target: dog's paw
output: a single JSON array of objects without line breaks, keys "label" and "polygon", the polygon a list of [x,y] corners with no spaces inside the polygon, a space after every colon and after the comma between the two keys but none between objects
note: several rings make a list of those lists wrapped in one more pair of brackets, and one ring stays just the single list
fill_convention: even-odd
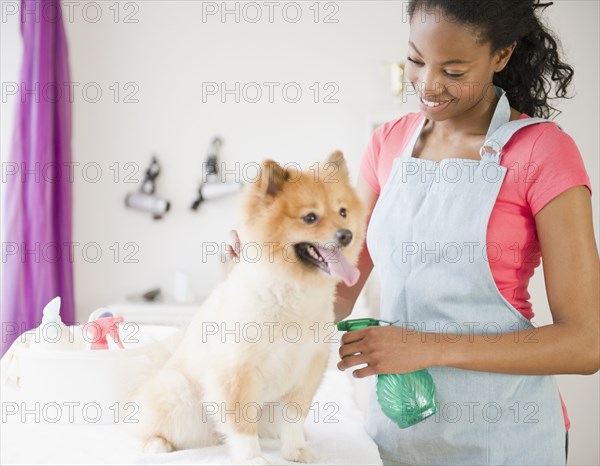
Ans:
[{"label": "dog's paw", "polygon": [[157,453],[166,453],[174,451],[174,446],[167,440],[164,437],[158,436],[152,438],[145,442],[143,449],[144,453],[148,453],[152,454]]},{"label": "dog's paw", "polygon": [[245,460],[238,461],[234,464],[239,465],[267,465],[271,464],[262,456],[258,456],[253,458]]},{"label": "dog's paw", "polygon": [[284,459],[300,463],[309,463],[312,461],[313,457],[312,453],[309,449],[305,447],[300,447],[302,448],[285,449],[281,452]]}]

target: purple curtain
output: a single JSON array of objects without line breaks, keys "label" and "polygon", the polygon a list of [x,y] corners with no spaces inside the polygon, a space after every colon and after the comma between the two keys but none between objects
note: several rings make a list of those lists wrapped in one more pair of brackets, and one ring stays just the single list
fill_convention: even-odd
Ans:
[{"label": "purple curtain", "polygon": [[66,324],[74,322],[73,258],[71,254],[72,236],[72,186],[68,175],[71,158],[71,106],[68,84],[70,80],[67,45],[63,26],[60,0],[21,0],[21,29],[23,40],[23,59],[18,94],[15,98],[17,110],[11,151],[5,163],[5,187],[3,199],[3,267],[1,290],[2,355],[21,332],[37,326],[41,321],[43,307],[55,296],[61,296],[61,317]]}]

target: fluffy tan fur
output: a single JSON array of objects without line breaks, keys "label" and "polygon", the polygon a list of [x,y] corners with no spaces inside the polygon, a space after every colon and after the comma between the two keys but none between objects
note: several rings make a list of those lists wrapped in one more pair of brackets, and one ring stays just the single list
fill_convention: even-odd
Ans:
[{"label": "fluffy tan fur", "polygon": [[[334,320],[333,305],[337,279],[299,259],[293,246],[300,243],[329,244],[336,242],[336,232],[341,229],[351,231],[354,239],[340,250],[350,263],[355,264],[364,239],[365,213],[357,195],[349,183],[347,167],[342,152],[336,151],[323,162],[307,170],[287,169],[270,160],[263,162],[258,180],[246,188],[242,222],[239,230],[242,247],[251,243],[259,246],[261,253],[259,259],[245,260],[244,254],[228,276],[203,303],[202,309],[190,324],[177,348],[164,366],[140,388],[138,399],[141,419],[139,433],[147,451],[164,452],[213,444],[224,439],[229,446],[233,461],[242,464],[265,464],[258,440],[259,435],[281,438],[283,458],[300,462],[310,462],[311,455],[305,444],[303,423],[324,373],[330,348],[322,337],[316,343],[313,330],[315,324],[322,329]],[[247,416],[249,408],[265,409],[266,403],[277,403],[278,408],[289,402],[301,407],[302,422],[288,423],[277,409],[274,420],[261,415],[259,422]],[[260,339],[236,338],[230,329],[267,327],[275,332],[262,333]],[[292,341],[280,332],[288,324],[299,330],[299,338]],[[216,335],[207,331],[207,324],[231,331]],[[308,223],[305,218],[310,212],[316,215],[317,221]]]}]

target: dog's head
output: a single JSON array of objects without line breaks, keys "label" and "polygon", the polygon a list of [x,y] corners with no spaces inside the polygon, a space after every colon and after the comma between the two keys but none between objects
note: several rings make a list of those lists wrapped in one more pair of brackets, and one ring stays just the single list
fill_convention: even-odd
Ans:
[{"label": "dog's head", "polygon": [[352,285],[358,280],[358,271],[355,266],[365,235],[365,210],[355,191],[349,183],[347,166],[342,152],[335,151],[321,163],[317,163],[304,170],[283,167],[273,160],[263,161],[257,181],[247,188],[244,210],[244,227],[249,238],[242,238],[243,242],[251,241],[261,246],[262,259],[285,269],[285,273],[293,274],[296,278],[317,283],[325,277]]}]

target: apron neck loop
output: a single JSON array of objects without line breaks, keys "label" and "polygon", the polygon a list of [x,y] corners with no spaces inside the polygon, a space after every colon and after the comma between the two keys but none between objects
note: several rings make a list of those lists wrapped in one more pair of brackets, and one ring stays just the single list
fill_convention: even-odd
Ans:
[{"label": "apron neck loop", "polygon": [[494,85],[495,90],[499,100],[497,104],[485,138],[486,142],[490,138],[492,134],[496,132],[501,126],[510,121],[510,105],[507,97],[505,91],[501,87]]},{"label": "apron neck loop", "polygon": [[501,127],[510,121],[510,105],[505,90],[495,84],[494,87],[496,94],[499,98],[491,121],[486,135],[484,144],[480,149],[480,156],[482,160],[486,159],[498,163],[500,162],[500,155],[503,145],[501,142],[494,139],[492,137],[498,130]]}]

